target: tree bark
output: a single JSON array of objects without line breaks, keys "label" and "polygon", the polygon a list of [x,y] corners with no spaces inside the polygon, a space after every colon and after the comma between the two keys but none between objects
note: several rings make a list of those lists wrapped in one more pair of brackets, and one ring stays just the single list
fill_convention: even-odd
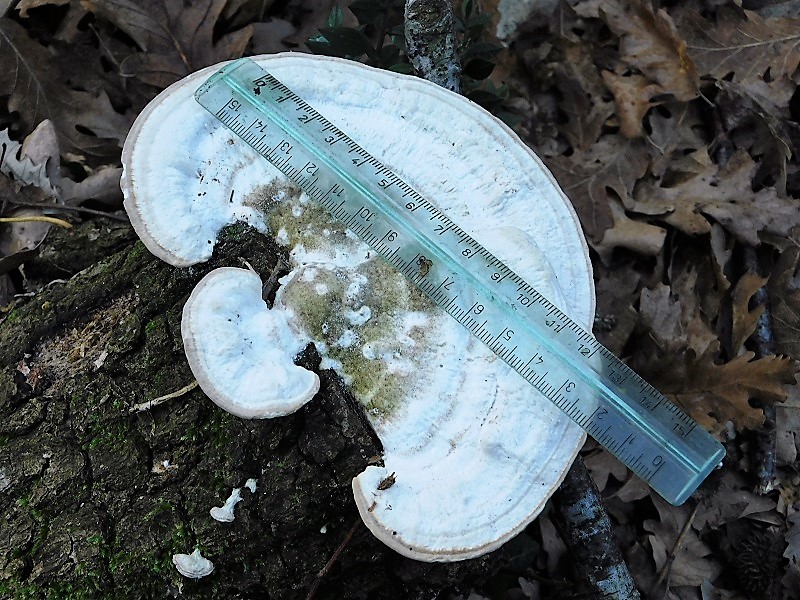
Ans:
[{"label": "tree bark", "polygon": [[[0,597],[165,598],[181,593],[186,598],[303,598],[357,518],[350,482],[381,449],[358,406],[331,371],[320,371],[322,387],[316,398],[294,415],[272,420],[244,421],[217,409],[198,388],[146,411],[132,413],[129,408],[182,388],[193,380],[181,348],[180,321],[182,306],[197,281],[213,267],[240,265],[245,258],[266,280],[284,250],[242,225],[226,229],[211,262],[187,269],[172,268],[151,256],[139,242],[125,248],[64,282],[49,285],[0,318],[0,496]],[[387,549],[362,526],[319,583],[315,598],[417,598],[464,592],[508,563],[504,549],[480,559],[447,565],[431,565],[408,560]],[[170,562],[174,553],[191,553],[196,547],[216,565],[213,574],[195,581],[182,577]],[[209,516],[209,508],[222,505],[234,487],[242,488],[243,500],[236,506],[234,523],[218,523]],[[297,360],[318,371],[319,359],[312,345]],[[242,487],[249,477],[258,480],[255,494]]]},{"label": "tree bark", "polygon": [[573,555],[577,571],[588,584],[589,597],[601,600],[639,600],[640,596],[614,538],[611,523],[598,491],[582,459],[578,456],[569,471],[564,481],[553,496],[553,507],[565,542]]},{"label": "tree bark", "polygon": [[406,0],[404,28],[409,60],[417,75],[456,93],[461,93],[461,67],[458,55],[453,9],[451,0]]}]

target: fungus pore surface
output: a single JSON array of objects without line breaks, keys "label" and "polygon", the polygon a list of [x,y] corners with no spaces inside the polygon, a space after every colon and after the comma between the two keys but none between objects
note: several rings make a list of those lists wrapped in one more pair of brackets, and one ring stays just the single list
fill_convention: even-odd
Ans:
[{"label": "fungus pore surface", "polygon": [[[280,336],[285,351],[296,352],[307,339],[315,342],[327,366],[336,369],[365,408],[385,447],[384,466],[370,466],[353,480],[354,496],[362,518],[375,535],[402,554],[425,561],[459,560],[489,552],[517,533],[538,514],[567,471],[584,438],[583,432],[511,369],[308,198],[193,100],[194,89],[216,68],[209,68],[190,76],[166,90],[138,118],[123,152],[125,205],[138,232],[149,249],[172,264],[189,265],[209,258],[219,230],[226,224],[242,219],[290,248],[289,274],[283,277],[271,311],[257,297],[258,311],[280,314]],[[422,80],[374,69],[348,61],[295,54],[254,57],[265,68],[450,216],[456,223],[588,329],[594,312],[593,284],[587,248],[571,205],[537,157],[506,127],[472,102]],[[231,268],[247,285],[257,287],[253,272]],[[158,141],[168,136],[182,151]]]}]

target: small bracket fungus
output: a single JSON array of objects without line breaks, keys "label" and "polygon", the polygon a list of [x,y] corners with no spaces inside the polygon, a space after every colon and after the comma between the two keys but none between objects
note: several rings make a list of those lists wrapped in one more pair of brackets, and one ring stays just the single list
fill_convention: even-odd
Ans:
[{"label": "small bracket fungus", "polygon": [[180,574],[188,578],[196,579],[204,577],[210,574],[214,571],[214,563],[202,556],[199,549],[195,549],[191,554],[175,554],[172,558],[173,563]]},{"label": "small bracket fungus", "polygon": [[[175,265],[189,265],[209,258],[219,229],[242,219],[290,248],[290,273],[281,279],[272,310],[263,305],[259,276],[247,270],[227,268],[212,272],[199,283],[184,312],[184,338],[190,365],[203,391],[222,407],[241,416],[260,417],[293,411],[317,391],[317,378],[292,366],[291,357],[309,340],[316,344],[325,366],[336,369],[364,407],[384,446],[383,466],[371,465],[353,480],[354,497],[363,521],[378,538],[404,555],[427,561],[460,561],[495,549],[530,523],[560,483],[585,438],[585,433],[477,340],[292,185],[284,177],[192,100],[195,89],[218,67],[210,67],[167,88],[138,118],[123,151],[125,206],[140,237],[155,254]],[[470,101],[423,80],[370,68],[350,61],[286,53],[254,59],[425,196],[438,204],[457,224],[589,330],[594,311],[593,283],[588,252],[574,209],[537,157],[504,125]]]},{"label": "small bracket fungus", "polygon": [[287,313],[268,309],[261,296],[262,285],[259,276],[249,270],[229,267],[212,271],[198,283],[184,307],[181,329],[188,362],[201,388],[221,408],[242,418],[267,418],[289,414],[310,400],[319,389],[318,375],[294,364],[292,358],[303,349],[304,343],[290,327]]},{"label": "small bracket fungus", "polygon": [[212,518],[220,522],[233,522],[235,519],[234,511],[235,505],[239,503],[242,499],[240,488],[233,488],[232,492],[221,507],[212,507],[209,512]]}]

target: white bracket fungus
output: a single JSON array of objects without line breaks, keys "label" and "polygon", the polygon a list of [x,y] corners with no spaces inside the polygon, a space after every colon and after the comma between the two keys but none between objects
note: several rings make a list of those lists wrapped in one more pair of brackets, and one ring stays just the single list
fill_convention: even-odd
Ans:
[{"label": "white bracket fungus", "polygon": [[234,511],[235,505],[239,503],[242,499],[240,488],[233,488],[232,492],[221,507],[212,507],[209,512],[212,518],[220,522],[233,522],[235,519]]},{"label": "white bracket fungus", "polygon": [[204,577],[210,574],[214,571],[214,563],[202,556],[199,549],[195,549],[191,554],[176,554],[172,556],[173,563],[180,574],[188,578],[196,579]]},{"label": "white bracket fungus", "polygon": [[[193,74],[164,91],[137,119],[123,151],[125,206],[138,233],[150,250],[175,266],[192,264],[209,258],[218,232],[226,224],[243,219],[290,247],[291,271],[281,282],[272,311],[262,303],[260,278],[247,270],[226,268],[205,276],[184,310],[184,334],[189,362],[204,392],[225,409],[245,417],[283,414],[295,409],[316,391],[317,380],[290,367],[291,357],[308,339],[315,342],[327,366],[335,367],[365,407],[385,448],[384,467],[370,466],[352,482],[360,516],[375,535],[402,554],[426,561],[461,560],[493,550],[525,527],[537,515],[564,476],[585,437],[585,433],[459,325],[293,187],[280,174],[194,102],[192,93],[217,66]],[[574,209],[540,161],[508,128],[470,101],[422,80],[374,69],[349,61],[296,54],[256,57],[257,61],[442,209],[464,229],[588,329],[594,312],[593,284],[588,253]],[[256,409],[247,397],[260,394],[267,409]]]},{"label": "white bracket fungus", "polygon": [[[221,507],[212,507],[209,511],[211,517],[220,522],[233,522],[235,518],[234,510],[236,505],[243,499],[241,495],[241,488],[233,488],[230,495]],[[254,478],[249,478],[242,487],[247,489],[252,493],[256,493],[257,482]]]},{"label": "white bracket fungus", "polygon": [[197,284],[184,307],[181,329],[187,360],[202,390],[221,408],[242,418],[269,418],[292,413],[312,398],[319,388],[318,375],[293,364],[293,357],[304,348],[305,342],[290,328],[288,314],[283,311],[269,310],[262,298],[262,283],[257,274],[245,269],[229,267],[213,270]]}]

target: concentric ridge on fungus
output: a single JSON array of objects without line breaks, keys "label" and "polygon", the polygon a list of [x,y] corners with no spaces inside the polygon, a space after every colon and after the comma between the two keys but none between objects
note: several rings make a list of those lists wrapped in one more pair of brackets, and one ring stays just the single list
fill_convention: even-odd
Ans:
[{"label": "concentric ridge on fungus", "polygon": [[[172,264],[189,265],[209,258],[218,232],[227,223],[244,220],[290,248],[291,272],[283,278],[271,312],[261,303],[254,311],[284,315],[270,320],[274,339],[281,339],[287,352],[306,340],[314,340],[327,365],[336,369],[363,403],[384,446],[384,467],[370,466],[353,480],[354,496],[363,520],[375,535],[402,554],[426,561],[460,560],[489,552],[517,533],[537,515],[568,469],[585,434],[512,370],[352,236],[193,100],[194,89],[218,67],[210,67],[173,85],[150,104],[135,123],[123,152],[125,204],[134,226],[149,249]],[[348,61],[296,54],[255,57],[259,63],[425,196],[435,201],[455,222],[588,329],[593,313],[593,287],[588,253],[574,210],[542,164],[508,128],[471,102],[422,80],[374,69]],[[173,152],[157,142],[166,135],[184,151]]]}]

